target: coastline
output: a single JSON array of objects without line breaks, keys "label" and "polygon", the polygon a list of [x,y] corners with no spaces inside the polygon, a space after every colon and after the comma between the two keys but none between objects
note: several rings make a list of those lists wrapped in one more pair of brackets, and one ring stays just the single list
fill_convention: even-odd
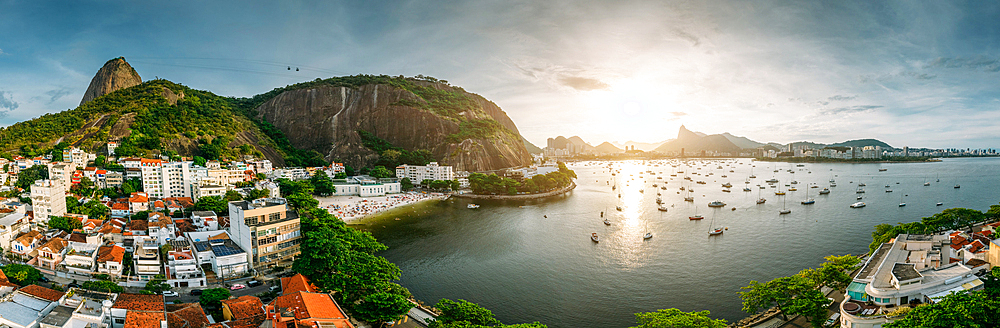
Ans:
[{"label": "coastline", "polygon": [[571,184],[563,188],[543,193],[534,194],[512,195],[493,195],[463,194],[453,194],[452,197],[471,199],[507,200],[527,200],[545,198],[563,194],[576,188],[575,182],[572,182]]},{"label": "coastline", "polygon": [[447,198],[447,194],[437,193],[426,193],[408,192],[404,193],[373,197],[345,196],[317,197],[319,203],[318,207],[325,209],[333,215],[339,218],[347,224],[358,224],[366,218],[377,216],[391,210],[432,200],[442,200]]}]

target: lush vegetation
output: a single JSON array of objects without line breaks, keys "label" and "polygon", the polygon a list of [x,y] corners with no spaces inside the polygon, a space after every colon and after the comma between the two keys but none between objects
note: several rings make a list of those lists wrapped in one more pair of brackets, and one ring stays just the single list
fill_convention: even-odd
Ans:
[{"label": "lush vegetation", "polygon": [[821,328],[827,313],[826,306],[828,301],[823,293],[818,289],[822,286],[839,287],[848,285],[852,279],[845,272],[851,270],[861,262],[859,258],[848,255],[843,256],[829,256],[824,264],[819,269],[806,269],[795,275],[787,277],[780,277],[767,282],[751,281],[739,294],[741,298],[744,311],[752,314],[773,306],[779,309],[784,319],[787,320],[787,315],[801,315],[807,318],[814,327]]},{"label": "lush vegetation", "polygon": [[566,167],[564,163],[558,162],[559,170],[543,175],[537,175],[525,180],[521,182],[508,178],[498,176],[494,174],[487,175],[479,173],[473,173],[469,175],[470,188],[477,194],[504,195],[514,195],[519,192],[530,193],[546,192],[567,186],[572,183],[572,179],[577,178],[576,173]]},{"label": "lush vegetation", "polygon": [[511,136],[519,139],[521,138],[498,122],[492,119],[472,119],[461,122],[459,125],[459,133],[451,134],[446,137],[446,141],[450,143],[458,143],[466,139],[484,139],[496,136],[501,133],[509,133]]},{"label": "lush vegetation", "polygon": [[43,165],[36,165],[20,171],[18,175],[18,178],[15,184],[18,188],[22,188],[26,191],[30,191],[30,186],[37,180],[49,179],[49,173],[47,167]]},{"label": "lush vegetation", "polygon": [[421,181],[421,185],[427,188],[439,191],[448,190],[458,190],[460,186],[459,181],[455,180],[434,180],[426,179]]},{"label": "lush vegetation", "polygon": [[424,165],[435,160],[429,150],[419,150],[409,151],[402,148],[394,146],[390,143],[366,131],[358,130],[357,132],[361,138],[364,146],[369,149],[379,154],[379,158],[373,166],[393,169],[402,164],[417,165]]},{"label": "lush vegetation", "polygon": [[49,218],[48,224],[49,228],[62,230],[68,232],[72,232],[73,230],[82,228],[82,222],[77,219],[58,216],[54,216]]},{"label": "lush vegetation", "polygon": [[42,277],[41,272],[36,268],[32,266],[23,264],[12,264],[14,263],[2,266],[2,270],[8,278],[9,281],[22,286],[26,286],[38,282]]},{"label": "lush vegetation", "polygon": [[406,313],[413,306],[408,300],[410,294],[407,289],[393,282],[399,279],[401,272],[397,266],[375,253],[386,249],[386,246],[380,243],[369,233],[353,229],[324,209],[316,207],[317,203],[309,194],[308,183],[286,183],[281,192],[296,191],[287,197],[289,203],[300,212],[302,235],[304,239],[301,245],[301,256],[294,261],[293,270],[304,275],[323,291],[332,292],[337,301],[351,311],[360,320],[375,322],[382,322],[396,320]]},{"label": "lush vegetation", "polygon": [[874,253],[880,246],[900,234],[929,234],[945,230],[969,228],[975,224],[990,220],[997,220],[1000,216],[1000,205],[992,205],[986,213],[972,209],[960,208],[955,208],[947,209],[930,217],[924,217],[919,221],[907,223],[900,223],[894,226],[889,224],[880,224],[875,226],[875,231],[872,232],[873,240],[869,247],[870,253]]},{"label": "lush vegetation", "polygon": [[199,302],[204,309],[206,313],[211,315],[218,321],[222,321],[222,305],[221,301],[228,299],[231,297],[229,289],[225,288],[212,288],[210,289],[204,289],[199,297]]},{"label": "lush vegetation", "polygon": [[[92,199],[87,202],[82,204],[74,197],[66,197],[67,213],[88,215],[88,218],[94,219],[103,220],[109,217],[110,209],[105,205],[96,199]],[[49,221],[49,226],[53,228],[58,228],[53,226],[52,220]],[[66,228],[71,228],[76,225],[72,223]],[[71,229],[66,231],[71,231]]]},{"label": "lush vegetation", "polygon": [[662,309],[655,312],[635,313],[638,326],[632,328],[722,328],[726,327],[726,321],[721,319],[712,319],[709,317],[710,311],[689,312],[684,312],[675,308],[669,309]]},{"label": "lush vegetation", "polygon": [[124,288],[116,283],[108,280],[98,280],[96,281],[86,281],[81,284],[81,288],[96,291],[108,293],[120,293],[124,291]]},{"label": "lush vegetation", "polygon": [[991,272],[982,278],[984,282],[984,289],[970,292],[966,291],[950,294],[932,304],[920,305],[907,312],[905,317],[883,326],[887,328],[941,328],[962,327],[979,328],[996,327],[1000,320],[1000,267],[994,267]]},{"label": "lush vegetation", "polygon": [[495,318],[493,313],[489,310],[477,304],[463,300],[453,301],[449,299],[442,299],[436,303],[435,308],[439,310],[440,314],[437,319],[429,323],[427,327],[434,328],[473,328],[488,327],[511,328],[515,327],[526,328],[545,328],[546,326],[537,322],[527,324],[505,325]]}]

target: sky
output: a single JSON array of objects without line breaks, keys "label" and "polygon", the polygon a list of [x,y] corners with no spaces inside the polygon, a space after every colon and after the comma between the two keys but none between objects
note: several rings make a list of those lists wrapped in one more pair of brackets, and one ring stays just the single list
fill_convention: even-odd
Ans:
[{"label": "sky", "polygon": [[94,74],[108,59],[123,56],[146,81],[158,77],[225,96],[247,97],[301,81],[352,74],[421,75],[437,77],[494,101],[504,109],[527,139],[543,148],[547,137],[578,135],[595,145],[605,141],[657,142],[676,137],[679,126],[709,134],[726,132],[764,142],[809,141],[827,143],[874,137],[897,147],[983,148],[1000,145],[1000,2],[928,1],[402,1],[35,1],[0,0],[0,127],[77,106]]}]

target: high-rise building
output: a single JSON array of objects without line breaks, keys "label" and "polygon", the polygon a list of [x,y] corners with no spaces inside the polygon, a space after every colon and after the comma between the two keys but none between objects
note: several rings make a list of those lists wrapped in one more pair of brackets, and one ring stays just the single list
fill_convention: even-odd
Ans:
[{"label": "high-rise building", "polygon": [[37,180],[31,187],[30,193],[32,202],[32,206],[34,213],[34,217],[38,222],[47,223],[50,217],[55,216],[63,216],[66,212],[66,199],[65,192],[66,188],[64,183],[58,180],[49,180]]},{"label": "high-rise building", "polygon": [[425,166],[406,165],[406,164],[396,167],[396,177],[400,179],[407,178],[414,184],[419,184],[425,180],[443,180],[447,181],[454,180],[454,173],[451,166],[441,166],[436,162],[432,162]]},{"label": "high-rise building", "polygon": [[142,173],[143,190],[148,193],[150,197],[160,198],[179,197],[192,197],[192,193],[195,179],[191,169],[192,162],[166,162],[156,159],[141,159],[138,163]]},{"label": "high-rise building", "polygon": [[294,257],[300,253],[299,245],[301,241],[300,232],[300,221],[296,212],[287,208],[285,198],[265,198],[252,201],[235,201],[229,203],[230,223],[230,237],[248,253],[249,262],[254,269],[261,269],[274,266],[289,266]]}]

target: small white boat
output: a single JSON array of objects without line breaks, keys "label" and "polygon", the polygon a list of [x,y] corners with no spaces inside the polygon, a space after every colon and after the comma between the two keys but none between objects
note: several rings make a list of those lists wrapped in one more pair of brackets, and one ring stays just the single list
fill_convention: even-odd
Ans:
[{"label": "small white boat", "polygon": [[607,219],[606,218],[603,222],[605,225],[610,226],[611,224],[611,222]]},{"label": "small white boat", "polygon": [[756,204],[764,204],[766,201],[766,199],[762,198],[761,198],[756,201]]},{"label": "small white boat", "polygon": [[591,240],[594,242],[599,242],[599,238],[596,232],[594,233],[592,233]]},{"label": "small white boat", "polygon": [[690,197],[689,195],[689,197],[685,197],[684,200],[688,202],[694,202],[694,197]]},{"label": "small white boat", "polygon": [[818,193],[823,194],[829,194],[830,192],[831,191],[827,188],[825,188]]},{"label": "small white boat", "polygon": [[709,231],[709,235],[719,235],[723,233],[724,231],[724,229],[722,228],[716,228],[716,229]]},{"label": "small white boat", "polygon": [[476,204],[468,204],[467,207],[469,209],[476,209],[480,207],[480,205]]},{"label": "small white boat", "polygon": [[727,183],[729,182],[722,184],[722,186],[726,188],[730,188],[732,187],[731,183]]},{"label": "small white boat", "polygon": [[897,206],[902,207],[906,206],[906,203],[901,203]]},{"label": "small white boat", "polygon": [[668,211],[668,208],[662,205],[660,205],[659,207],[658,205],[658,210],[661,211],[665,212]]},{"label": "small white boat", "polygon": [[957,184],[953,187],[956,189],[962,188],[961,187],[961,186]]},{"label": "small white boat", "polygon": [[858,202],[851,205],[849,206],[852,208],[861,208],[866,206],[867,205],[863,202]]},{"label": "small white boat", "polygon": [[938,202],[937,204],[936,202],[936,206],[941,206],[944,204],[942,202]]},{"label": "small white boat", "polygon": [[723,207],[727,205],[723,202],[718,200],[716,201],[711,202],[707,205],[710,207]]},{"label": "small white boat", "polygon": [[651,239],[653,236],[654,235],[650,232],[647,232],[643,237],[643,239]]},{"label": "small white boat", "polygon": [[779,214],[783,215],[786,214],[790,214],[791,212],[792,211],[788,209],[784,209],[779,211]]}]

